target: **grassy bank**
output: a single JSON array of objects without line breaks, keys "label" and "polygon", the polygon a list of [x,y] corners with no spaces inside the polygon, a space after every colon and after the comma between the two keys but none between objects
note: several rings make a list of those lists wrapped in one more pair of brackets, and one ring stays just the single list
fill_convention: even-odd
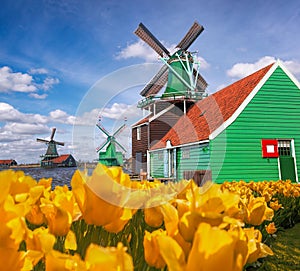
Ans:
[{"label": "grassy bank", "polygon": [[274,253],[274,255],[265,259],[264,260],[262,265],[257,269],[252,270],[265,271],[289,271],[300,270],[300,223],[297,223],[293,228],[287,229],[279,232],[276,238],[272,240],[270,246]]}]

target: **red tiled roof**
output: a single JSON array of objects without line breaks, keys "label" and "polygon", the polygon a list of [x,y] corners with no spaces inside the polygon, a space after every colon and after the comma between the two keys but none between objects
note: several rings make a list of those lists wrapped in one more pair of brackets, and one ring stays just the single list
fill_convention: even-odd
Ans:
[{"label": "red tiled roof", "polygon": [[190,109],[186,115],[182,116],[170,131],[157,143],[151,149],[165,148],[167,140],[170,140],[172,145],[175,146],[199,141],[209,139],[209,135],[219,127],[235,113],[235,112],[273,65],[272,64],[230,85],[198,102]]},{"label": "red tiled roof", "polygon": [[4,165],[9,164],[10,164],[15,160],[9,159],[7,160],[0,160],[0,164],[6,164]]},{"label": "red tiled roof", "polygon": [[54,163],[57,164],[59,164],[65,161],[66,160],[67,160],[70,155],[71,154],[62,154],[64,155],[61,155],[58,157],[50,160]]}]

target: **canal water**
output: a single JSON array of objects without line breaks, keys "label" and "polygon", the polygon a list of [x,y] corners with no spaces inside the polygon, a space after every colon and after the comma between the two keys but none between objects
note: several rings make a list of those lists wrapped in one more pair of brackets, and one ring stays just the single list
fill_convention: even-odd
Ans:
[{"label": "canal water", "polygon": [[[22,171],[27,175],[29,175],[33,177],[37,181],[42,178],[52,178],[52,187],[58,186],[68,185],[66,186],[70,187],[70,182],[72,177],[74,173],[77,168],[75,167],[63,168],[45,168],[37,167],[31,168],[22,167],[18,168],[14,168],[12,169],[16,171],[20,170]],[[6,170],[4,169],[0,169],[1,170]]]}]

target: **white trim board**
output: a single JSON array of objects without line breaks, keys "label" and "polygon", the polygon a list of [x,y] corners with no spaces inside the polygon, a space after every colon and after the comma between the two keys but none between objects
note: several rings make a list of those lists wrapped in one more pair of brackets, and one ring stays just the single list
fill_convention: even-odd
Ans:
[{"label": "white trim board", "polygon": [[279,66],[300,90],[300,84],[298,80],[292,75],[282,63],[280,60],[277,60],[265,75],[255,87],[234,113],[232,114],[230,118],[225,121],[225,122],[209,135],[209,139],[212,140],[218,136],[221,133],[230,125],[233,123],[246,107],[266,82]]},{"label": "white trim board", "polygon": [[[179,145],[175,145],[170,148],[167,149],[174,149],[177,148],[186,147],[194,145],[199,145],[197,144],[201,145],[199,144],[209,143],[209,140],[200,140],[202,141],[198,141],[184,144]],[[149,150],[150,153],[157,151],[166,150],[167,148],[165,146],[164,148],[160,148],[153,150]]]}]

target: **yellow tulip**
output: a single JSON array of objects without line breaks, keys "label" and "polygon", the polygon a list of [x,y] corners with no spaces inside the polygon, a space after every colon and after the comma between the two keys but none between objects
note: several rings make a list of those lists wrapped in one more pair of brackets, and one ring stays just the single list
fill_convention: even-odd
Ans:
[{"label": "yellow tulip", "polygon": [[55,236],[48,232],[50,230],[43,227],[40,227],[32,231],[29,231],[25,240],[26,242],[26,246],[28,250],[37,251],[43,252],[42,253],[42,255],[50,253],[52,250],[56,240]]},{"label": "yellow tulip", "polygon": [[185,256],[184,252],[180,246],[174,239],[169,236],[162,235],[158,235],[160,236],[157,236],[157,241],[160,252],[160,253],[162,257],[166,263],[169,271],[183,271],[186,265]]},{"label": "yellow tulip", "polygon": [[248,250],[247,263],[252,263],[256,261],[261,257],[265,257],[269,255],[273,255],[273,253],[271,249],[266,245],[262,243],[261,244],[262,239],[262,235],[260,231],[255,229],[253,227],[251,228],[245,228],[244,231],[246,233],[248,240]]},{"label": "yellow tulip", "polygon": [[270,234],[274,234],[277,230],[277,229],[274,222],[271,223],[266,226],[265,225],[267,233]]},{"label": "yellow tulip", "polygon": [[41,204],[40,206],[41,210],[45,216],[49,229],[49,231],[53,234],[57,236],[63,236],[67,234],[70,228],[72,222],[72,218],[71,214],[64,210],[63,206],[59,207],[55,206],[53,202],[46,199],[41,199]]},{"label": "yellow tulip", "polygon": [[40,205],[32,205],[30,210],[29,213],[26,214],[26,219],[32,224],[36,225],[40,225],[46,222],[45,217],[39,206]]},{"label": "yellow tulip", "polygon": [[146,223],[150,226],[156,228],[161,226],[163,222],[163,214],[162,214],[159,206],[157,206],[153,207],[144,209],[144,218]]},{"label": "yellow tulip", "polygon": [[97,270],[114,271],[116,270],[121,271],[134,271],[132,259],[130,255],[126,253],[126,248],[121,244],[123,243],[118,243],[117,247],[107,247],[105,248],[92,244],[88,247],[85,258],[85,261],[88,271],[99,271]]},{"label": "yellow tulip", "polygon": [[14,248],[18,248],[25,235],[26,235],[27,229],[24,217],[23,218],[24,210],[22,204],[15,204],[13,199],[9,194],[5,200],[0,207],[0,247]]},{"label": "yellow tulip", "polygon": [[18,251],[17,249],[1,247],[0,245],[0,261],[1,271],[21,271],[24,265],[25,256],[25,252]]},{"label": "yellow tulip", "polygon": [[270,207],[275,211],[280,210],[278,209],[282,208],[282,204],[280,204],[279,205],[278,200],[274,200],[276,201],[271,201],[270,203]]},{"label": "yellow tulip", "polygon": [[77,246],[76,237],[73,231],[70,230],[67,234],[66,237],[64,245],[64,248],[67,250],[75,250],[73,251],[77,250]]},{"label": "yellow tulip", "polygon": [[[94,170],[92,177],[87,176],[85,181],[80,172],[76,171],[72,178],[71,184],[73,189],[73,193],[75,197],[82,214],[83,219],[89,224],[93,224],[99,226],[104,226],[108,231],[115,232],[121,231],[132,216],[134,212],[134,210],[129,213],[131,214],[124,219],[124,212],[128,213],[124,208],[115,205],[105,200],[98,195],[98,192],[102,193],[106,195],[110,194],[110,197],[118,198],[118,194],[113,194],[112,173],[100,166]],[[116,170],[115,174],[120,174],[118,170]]]},{"label": "yellow tulip", "polygon": [[53,250],[48,254],[46,255],[45,262],[46,270],[49,271],[87,271],[85,263],[81,260],[80,256],[76,254],[75,255],[65,254],[55,250]]},{"label": "yellow tulip", "polygon": [[271,208],[267,207],[267,205],[264,198],[262,197],[258,197],[256,198],[252,198],[249,203],[247,207],[248,208],[248,212],[247,223],[254,225],[259,225],[265,220],[272,220],[274,213],[274,212]]},{"label": "yellow tulip", "polygon": [[159,230],[156,230],[151,233],[147,231],[145,231],[144,240],[143,239],[144,252],[144,256],[146,261],[149,265],[159,269],[159,268],[163,268],[167,265],[163,258],[161,254],[158,242],[158,237],[163,236],[167,236],[166,232],[161,229],[157,229]]},{"label": "yellow tulip", "polygon": [[243,266],[243,259],[246,255],[239,254],[236,250],[238,247],[237,242],[240,240],[235,236],[224,230],[222,230],[216,227],[212,227],[206,223],[201,223],[198,228],[194,238],[192,248],[188,258],[187,266],[186,270],[193,270],[202,271],[200,270],[211,271],[219,270],[226,271],[235,271],[242,270]]},{"label": "yellow tulip", "polygon": [[179,231],[182,236],[186,241],[191,242],[193,241],[194,235],[200,223],[207,223],[211,225],[212,226],[217,226],[221,225],[223,221],[224,215],[212,212],[186,212],[182,217],[179,222],[178,227],[179,225]]}]

